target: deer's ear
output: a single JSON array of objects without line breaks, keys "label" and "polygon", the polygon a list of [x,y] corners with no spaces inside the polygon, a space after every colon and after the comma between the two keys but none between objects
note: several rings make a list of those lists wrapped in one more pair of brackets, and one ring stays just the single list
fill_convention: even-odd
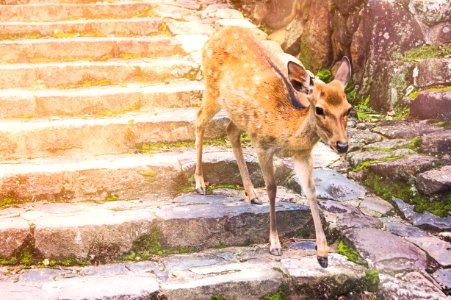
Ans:
[{"label": "deer's ear", "polygon": [[351,65],[349,59],[345,56],[344,56],[338,69],[335,76],[335,80],[337,80],[343,84],[345,86],[346,86],[351,77]]},{"label": "deer's ear", "polygon": [[294,62],[290,61],[289,61],[287,65],[288,73],[288,77],[291,84],[295,90],[300,92],[307,93],[309,92],[310,81],[310,76],[306,69],[302,66]]}]

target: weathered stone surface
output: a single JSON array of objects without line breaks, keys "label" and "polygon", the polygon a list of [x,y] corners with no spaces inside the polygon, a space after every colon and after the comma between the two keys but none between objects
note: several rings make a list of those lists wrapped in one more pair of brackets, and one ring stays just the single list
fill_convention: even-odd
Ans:
[{"label": "weathered stone surface", "polygon": [[[253,205],[238,198],[229,197],[218,194],[206,196],[188,194],[172,200],[155,196],[142,199],[141,201],[114,201],[101,204],[89,203],[71,204],[67,203],[37,204],[16,209],[10,209],[13,216],[6,218],[2,224],[5,237],[5,247],[3,251],[12,251],[20,246],[22,236],[15,234],[17,230],[15,223],[25,223],[29,234],[28,223],[33,225],[35,247],[44,258],[59,259],[77,258],[94,260],[104,262],[130,252],[135,241],[150,236],[156,237],[162,248],[191,247],[197,249],[203,249],[220,245],[243,245],[251,243],[264,242],[268,239],[269,225],[269,204]],[[312,219],[307,206],[285,202],[277,202],[278,229],[281,236],[308,226]],[[4,252],[6,258],[12,254]]]},{"label": "weathered stone surface", "polygon": [[404,223],[406,222],[399,217],[390,217],[388,218],[382,218],[382,222],[383,222],[387,230],[396,235],[403,237],[419,237],[428,236],[427,232],[417,227]]},{"label": "weathered stone surface", "polygon": [[380,274],[380,282],[378,292],[378,296],[382,299],[397,299],[401,300],[418,299],[428,299],[439,300],[446,299],[445,294],[419,272],[412,272],[398,276],[392,276],[385,274]]},{"label": "weathered stone surface", "polygon": [[442,22],[450,21],[445,17],[451,13],[451,8],[449,4],[446,0],[414,0],[412,3],[412,8],[414,9],[416,14],[420,17],[422,22],[426,24],[430,25]]},{"label": "weathered stone surface", "polygon": [[177,35],[210,35],[214,33],[213,27],[209,24],[203,24],[195,21],[185,22],[175,21],[171,21],[167,23],[168,27],[172,34]]},{"label": "weathered stone surface", "polygon": [[[0,33],[8,36],[33,36],[53,38],[53,37],[82,36],[121,36],[152,35],[157,34],[163,21],[161,18],[135,18],[131,19],[86,19],[52,22],[34,22],[18,23],[12,22],[0,23]],[[63,40],[60,38],[59,41]]]},{"label": "weathered stone surface", "polygon": [[354,128],[348,128],[349,147],[349,152],[350,152],[358,150],[364,146],[364,145],[380,141],[382,140],[382,136],[379,134],[371,132],[368,130],[362,130],[364,131]]},{"label": "weathered stone surface", "polygon": [[343,230],[351,228],[363,228],[367,227],[382,228],[382,223],[378,219],[373,217],[364,215],[357,209],[348,205],[341,203],[333,201],[320,201],[320,205],[323,210],[323,213],[327,222],[331,228],[337,228],[342,231]]},{"label": "weathered stone surface", "polygon": [[414,245],[400,237],[394,235],[388,232],[373,228],[355,228],[349,230],[344,233],[347,238],[352,242],[359,252],[366,258],[369,263],[379,270],[390,273],[396,273],[402,271],[422,270],[426,268],[427,264],[427,258],[425,253]]},{"label": "weathered stone surface", "polygon": [[419,122],[397,121],[385,122],[380,125],[373,128],[372,131],[379,133],[389,138],[414,138],[420,136],[422,136],[426,134],[443,130],[443,127],[433,126],[425,122]]},{"label": "weathered stone surface", "polygon": [[411,141],[403,139],[391,139],[383,141],[369,144],[364,146],[363,149],[367,150],[368,149],[380,149],[378,148],[386,149],[390,149],[394,150],[400,148],[402,148],[411,144]]},{"label": "weathered stone surface", "polygon": [[439,161],[437,158],[429,156],[415,154],[413,155],[407,156],[394,160],[373,164],[368,166],[368,170],[373,173],[380,175],[384,177],[395,178],[404,178],[418,174],[434,167]]},{"label": "weathered stone surface", "polygon": [[422,88],[430,86],[448,85],[451,77],[451,58],[431,58],[420,61],[416,66],[414,73],[419,75],[413,77],[414,83],[417,87]]},{"label": "weathered stone surface", "polygon": [[413,210],[414,206],[406,203],[400,199],[394,197],[393,200],[396,204],[399,210],[403,213],[404,217],[408,219],[413,225],[427,228],[431,228],[435,230],[451,230],[451,216],[443,217],[439,217],[427,211],[422,213],[418,213]]},{"label": "weathered stone surface", "polygon": [[[313,177],[315,185],[317,197],[321,199],[330,199],[340,201],[347,201],[364,197],[366,192],[364,188],[355,182],[348,179],[336,171],[321,169],[313,169]],[[303,193],[300,182],[297,176],[293,176],[288,182],[288,186],[299,193]]]},{"label": "weathered stone surface", "polygon": [[427,119],[450,120],[451,118],[451,112],[449,108],[451,105],[451,92],[447,91],[443,92],[426,91],[421,93],[416,98],[410,106],[410,114],[414,117],[420,119]]},{"label": "weathered stone surface", "polygon": [[346,157],[350,163],[354,167],[363,162],[370,161],[376,161],[394,156],[392,153],[383,151],[375,150],[377,151],[350,152],[346,156]]},{"label": "weathered stone surface", "polygon": [[128,84],[126,87],[120,86],[94,87],[67,90],[61,89],[8,89],[0,91],[0,117],[7,118],[27,115],[37,117],[61,115],[69,116],[113,114],[135,108],[141,111],[155,111],[155,108],[172,108],[196,106],[200,105],[204,84],[194,81],[184,81],[165,85]]},{"label": "weathered stone surface", "polygon": [[365,195],[366,191],[363,187],[353,181],[348,179],[344,176],[336,171],[331,170],[315,169],[313,173],[317,196],[318,198],[336,200],[340,201],[344,201],[356,199],[361,198]]},{"label": "weathered stone surface", "polygon": [[427,134],[422,137],[421,143],[420,147],[424,152],[434,154],[443,154],[451,152],[451,130],[448,129]]},{"label": "weathered stone surface", "polygon": [[430,194],[447,191],[451,189],[451,166],[445,166],[438,169],[432,170],[422,173],[418,174],[416,178],[416,184],[419,190],[420,191],[426,194]]},{"label": "weathered stone surface", "polygon": [[359,207],[360,211],[367,215],[375,217],[381,217],[381,216],[386,214],[393,210],[393,206],[388,202],[383,199],[376,196],[366,196],[362,202],[360,202]]},{"label": "weathered stone surface", "polygon": [[23,219],[14,218],[14,213],[12,210],[10,213],[6,212],[2,212],[0,216],[0,257],[10,257],[16,249],[18,249],[25,241],[27,237],[29,237],[31,233],[29,224]]},{"label": "weathered stone surface", "polygon": [[431,275],[434,277],[434,278],[439,284],[442,289],[445,290],[445,289],[449,291],[451,288],[451,269],[447,268],[449,269],[440,269]]},{"label": "weathered stone surface", "polygon": [[[135,112],[108,117],[97,118],[34,119],[25,121],[20,119],[3,121],[0,131],[0,137],[3,144],[0,148],[0,158],[21,158],[54,157],[56,153],[61,156],[74,156],[82,154],[98,155],[108,153],[112,154],[117,153],[137,152],[142,144],[188,141],[193,140],[197,108],[179,108],[164,110],[157,112]],[[225,136],[225,128],[229,119],[223,114],[217,114],[209,125],[206,134],[206,138],[219,138]]]},{"label": "weathered stone surface", "polygon": [[422,236],[420,237],[407,237],[407,241],[408,240],[415,244],[422,249],[428,254],[443,267],[449,267],[451,264],[451,244],[436,237],[432,236]]},{"label": "weathered stone surface", "polygon": [[117,58],[138,56],[140,58],[186,55],[181,42],[175,38],[154,36],[154,37],[113,38],[83,37],[60,39],[48,39],[13,41],[6,41],[0,42],[0,63],[26,63],[35,62],[43,59],[49,61],[88,60],[105,60],[105,57]]},{"label": "weathered stone surface", "polygon": [[191,77],[199,72],[199,65],[187,60],[172,58],[159,58],[139,61],[133,60],[124,60],[100,62],[76,62],[54,63],[28,64],[0,65],[0,88],[15,88],[43,86],[55,88],[67,87],[74,88],[86,85],[96,85],[97,83],[120,84],[126,82],[135,82],[158,83]]}]

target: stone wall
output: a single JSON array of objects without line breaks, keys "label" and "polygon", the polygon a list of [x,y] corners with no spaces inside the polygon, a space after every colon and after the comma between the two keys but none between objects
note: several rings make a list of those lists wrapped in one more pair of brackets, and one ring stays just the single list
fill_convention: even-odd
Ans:
[{"label": "stone wall", "polygon": [[[279,43],[286,52],[296,56],[314,73],[322,69],[331,68],[345,55],[351,58],[354,73],[353,78],[360,99],[370,96],[370,104],[379,111],[393,110],[400,102],[407,92],[407,87],[411,85],[418,90],[433,86],[451,85],[450,73],[451,66],[448,59],[441,63],[445,65],[445,80],[437,83],[433,82],[422,86],[415,81],[415,76],[427,77],[429,72],[443,72],[443,70],[424,70],[422,74],[418,74],[418,66],[424,57],[449,57],[451,50],[451,3],[447,0],[320,0],[316,1],[300,0],[268,0],[264,1],[236,0],[231,3],[259,23],[271,33],[269,37]],[[426,48],[418,59],[407,59],[408,52],[425,45],[445,45],[447,52],[436,54]]]}]

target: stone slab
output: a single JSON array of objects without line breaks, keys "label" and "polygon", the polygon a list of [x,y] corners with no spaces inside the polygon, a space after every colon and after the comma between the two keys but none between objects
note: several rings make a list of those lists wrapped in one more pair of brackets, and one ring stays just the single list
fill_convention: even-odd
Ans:
[{"label": "stone slab", "polygon": [[352,228],[363,228],[367,227],[374,228],[381,228],[382,224],[379,219],[369,216],[362,214],[358,209],[344,203],[340,202],[333,201],[327,200],[329,201],[320,201],[319,204],[322,209],[325,219],[330,227],[338,229],[341,231]]},{"label": "stone slab", "polygon": [[451,105],[451,92],[449,91],[441,92],[428,91],[420,93],[410,106],[410,114],[414,117],[419,119],[451,120],[451,112],[449,108]]},{"label": "stone slab", "polygon": [[423,236],[421,237],[407,237],[408,240],[415,244],[422,249],[427,253],[436,261],[443,267],[449,267],[451,264],[451,243],[442,240],[434,236]]},{"label": "stone slab", "polygon": [[186,55],[181,43],[176,38],[159,36],[147,37],[146,36],[129,38],[123,37],[117,38],[99,37],[83,37],[59,39],[40,39],[32,40],[0,41],[0,63],[29,63],[45,61],[71,61],[84,60],[101,61],[105,60],[132,57],[144,58],[167,57],[179,55],[180,56]]},{"label": "stone slab", "polygon": [[369,144],[364,146],[363,149],[376,149],[380,148],[385,149],[390,149],[394,150],[400,148],[402,148],[411,144],[411,141],[404,139],[391,139],[387,140],[374,143]]},{"label": "stone slab", "polygon": [[443,217],[439,217],[425,210],[423,213],[418,213],[413,210],[414,206],[406,203],[402,200],[397,198],[393,198],[393,200],[405,218],[409,220],[413,225],[440,231],[445,231],[451,229],[451,216]]},{"label": "stone slab", "polygon": [[165,299],[211,299],[213,295],[220,295],[229,299],[262,299],[278,292],[281,286],[290,299],[305,298],[318,299],[318,290],[331,298],[336,298],[343,294],[353,292],[360,293],[366,288],[361,283],[365,276],[365,269],[348,261],[345,257],[331,252],[329,258],[330,266],[326,270],[319,266],[314,255],[309,255],[305,251],[292,249],[285,251],[282,258],[269,255],[266,245],[255,245],[251,247],[234,247],[222,249],[207,250],[199,253],[180,255],[171,255],[155,262],[150,261],[140,262],[126,262],[96,266],[78,267],[67,267],[57,270],[44,268],[15,270],[11,272],[0,270],[4,280],[0,281],[3,296],[9,299],[35,298],[44,299],[129,299],[165,297]]},{"label": "stone slab", "polygon": [[451,58],[428,58],[420,61],[416,66],[414,73],[418,75],[414,77],[414,83],[416,87],[422,88],[432,86],[443,86],[449,84],[449,80],[451,77]]},{"label": "stone slab", "polygon": [[[65,156],[95,155],[136,152],[140,151],[140,146],[144,144],[177,142],[184,141],[193,141],[197,108],[173,108],[175,109],[157,110],[150,112],[133,112],[110,117],[78,118],[70,118],[16,119],[4,120],[0,129],[0,158],[7,159]],[[208,126],[205,137],[211,139],[222,138],[225,134],[225,128],[229,119],[221,113],[214,117]]]},{"label": "stone slab", "polygon": [[199,69],[199,65],[182,59],[170,58],[163,58],[159,59],[124,60],[100,62],[76,62],[54,63],[24,64],[0,65],[0,88],[4,89],[11,88],[38,87],[59,88],[73,88],[85,86],[107,85],[127,83],[131,82],[140,83],[157,83],[174,81],[191,77],[198,73]]},{"label": "stone slab", "polygon": [[348,128],[347,131],[348,131],[349,145],[349,152],[355,151],[361,149],[364,145],[372,143],[381,141],[382,140],[382,136],[380,134],[372,132],[369,130],[360,130],[356,128]]},{"label": "stone slab", "polygon": [[443,166],[441,168],[424,172],[417,175],[416,180],[416,184],[419,190],[420,191],[426,194],[432,194],[440,192],[445,192],[451,189],[451,166]]},{"label": "stone slab", "polygon": [[[150,236],[155,237],[164,249],[176,249],[180,247],[190,247],[197,250],[213,247],[217,245],[245,245],[266,242],[269,234],[269,206],[267,202],[260,206],[253,205],[240,199],[218,194],[206,196],[189,194],[175,199],[154,196],[132,201],[111,201],[98,204],[90,202],[82,203],[38,203],[21,206],[12,210],[15,214],[4,218],[3,232],[14,242],[20,243],[20,239],[14,240],[18,236],[13,234],[16,230],[12,223],[25,222],[34,228],[33,237],[35,248],[45,259],[68,259],[73,258],[103,262],[118,258],[131,251],[135,241]],[[309,226],[311,219],[309,209],[304,205],[285,202],[277,202],[278,226],[280,237]]]},{"label": "stone slab", "polygon": [[9,211],[0,215],[0,257],[10,257],[17,248],[18,248],[25,242],[26,238],[30,236],[31,232],[30,225],[24,219],[10,217],[15,215],[13,211]]},{"label": "stone slab", "polygon": [[426,122],[422,121],[418,122],[410,121],[387,121],[380,124],[372,129],[373,132],[381,134],[391,139],[396,138],[411,138],[420,137],[423,135],[430,133],[445,130],[441,127],[431,125]]},{"label": "stone slab", "polygon": [[389,273],[396,273],[404,271],[423,270],[427,267],[427,258],[425,253],[415,245],[398,236],[396,236],[388,232],[373,228],[355,228],[344,232],[345,237],[349,239],[354,245],[361,255],[366,258],[370,265],[381,271]]},{"label": "stone slab", "polygon": [[449,130],[444,130],[427,134],[423,136],[421,142],[420,147],[423,152],[431,154],[446,154],[451,152],[451,130],[447,129]]},{"label": "stone slab", "polygon": [[439,283],[440,287],[444,290],[451,290],[451,269],[440,269],[434,273],[433,274],[434,279]]},{"label": "stone slab", "polygon": [[447,299],[447,296],[428,279],[424,275],[419,272],[411,272],[394,277],[386,274],[380,274],[380,280],[379,289],[377,295],[382,299],[396,299],[403,300],[416,299],[420,300],[425,299],[438,300]]},{"label": "stone slab", "polygon": [[133,18],[131,19],[85,19],[50,22],[6,22],[0,23],[0,34],[16,39],[29,36],[43,38],[43,37],[50,38],[64,38],[70,36],[98,36],[102,37],[111,36],[126,36],[149,35],[157,35],[163,23],[162,18]]},{"label": "stone slab", "polygon": [[417,174],[428,170],[434,168],[434,166],[438,165],[439,161],[437,158],[430,156],[415,154],[407,156],[395,160],[387,161],[369,165],[367,169],[371,172],[387,178],[407,178],[410,176],[414,176]]},{"label": "stone slab", "polygon": [[366,196],[363,200],[359,205],[359,210],[363,212],[364,214],[375,217],[380,217],[392,211],[393,207],[390,203],[383,199],[379,197],[375,196]]},{"label": "stone slab", "polygon": [[155,111],[155,108],[176,108],[196,106],[200,106],[204,86],[201,82],[193,81],[182,81],[176,83],[160,85],[134,84],[130,83],[125,86],[102,86],[74,89],[10,89],[0,90],[0,118],[10,118],[22,116],[44,117],[53,116],[81,116],[114,114],[132,109],[139,109],[139,111]]}]

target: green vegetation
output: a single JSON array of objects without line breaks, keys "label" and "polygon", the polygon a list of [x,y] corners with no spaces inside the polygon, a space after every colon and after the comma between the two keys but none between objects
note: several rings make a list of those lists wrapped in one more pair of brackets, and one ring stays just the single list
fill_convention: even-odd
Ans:
[{"label": "green vegetation", "polygon": [[227,247],[227,245],[221,242],[221,243],[218,244],[213,247],[216,249],[223,249]]},{"label": "green vegetation", "polygon": [[212,191],[216,189],[224,188],[225,189],[242,190],[242,187],[238,185],[224,184],[211,184],[206,187],[207,189],[207,191]]},{"label": "green vegetation", "polygon": [[412,92],[407,96],[412,99],[416,99],[416,98],[421,92],[428,91],[451,91],[451,86],[446,86],[448,87],[434,87],[422,90],[416,90]]},{"label": "green vegetation", "polygon": [[282,284],[282,286],[280,286],[277,292],[273,294],[270,294],[265,297],[265,300],[288,300],[289,298],[286,292],[285,293],[285,288]]},{"label": "green vegetation", "polygon": [[[378,159],[374,160],[370,160],[362,162],[352,169],[353,172],[366,171],[368,166],[374,164],[381,162],[390,161],[398,159],[407,155],[397,155],[399,156],[394,156]],[[385,151],[388,152],[392,152],[390,151]],[[378,148],[374,148],[372,149],[376,149]]]},{"label": "green vegetation", "polygon": [[[396,146],[392,148],[380,148],[374,147],[366,149],[366,150],[371,152],[374,151],[381,151],[389,153],[391,153],[395,150],[400,149],[410,149],[414,151],[418,151],[419,148],[421,143],[421,139],[420,137],[416,137],[411,139],[410,139],[409,143],[405,145],[403,144]],[[397,158],[401,157],[403,156],[399,156]]]},{"label": "green vegetation", "polygon": [[157,226],[153,226],[150,231],[150,233],[140,238],[133,243],[131,252],[121,258],[124,260],[128,260],[132,261],[141,260],[146,260],[153,256],[166,256],[172,254],[192,253],[198,251],[195,248],[187,246],[172,248],[163,248],[161,244],[161,234],[159,229]]},{"label": "green vegetation", "polygon": [[364,184],[369,187],[378,195],[388,201],[393,202],[393,197],[401,199],[413,205],[415,205],[414,210],[421,213],[426,210],[438,216],[443,217],[447,216],[449,211],[451,210],[451,195],[445,196],[437,195],[429,197],[419,194],[414,185],[401,180],[386,179],[381,176],[373,174],[369,174],[367,178],[365,179]]},{"label": "green vegetation", "polygon": [[119,200],[119,197],[117,195],[110,193],[109,192],[105,198],[105,201],[115,201]]},{"label": "green vegetation", "polygon": [[317,72],[316,77],[326,83],[328,83],[332,81],[333,80],[333,76],[331,70],[329,69],[323,69]]},{"label": "green vegetation", "polygon": [[408,50],[401,58],[402,61],[407,62],[417,62],[423,59],[433,58],[440,57],[445,57],[451,54],[451,44],[445,44],[441,45],[425,45],[415,48]]},{"label": "green vegetation", "polygon": [[379,272],[376,270],[366,270],[365,272],[365,276],[362,280],[362,283],[365,287],[366,285],[366,290],[372,292],[376,293],[378,288],[379,282]]},{"label": "green vegetation", "polygon": [[29,32],[31,33],[15,34],[0,34],[0,40],[9,40],[28,39],[38,39],[42,38],[42,36],[40,32]]},{"label": "green vegetation", "polygon": [[359,120],[367,121],[371,121],[373,119],[367,114],[374,114],[375,112],[373,108],[369,106],[370,98],[369,96],[353,107],[357,113],[357,116]]},{"label": "green vegetation", "polygon": [[368,264],[364,258],[353,248],[347,244],[342,240],[340,240],[338,246],[337,253],[347,257],[349,261],[353,262],[354,263],[368,267]]},{"label": "green vegetation", "polygon": [[[148,144],[144,144],[140,145],[141,151],[143,153],[148,153],[152,154],[156,152],[157,151],[170,151],[170,148],[195,147],[195,143],[192,141],[181,141],[177,142],[165,142]],[[222,138],[217,138],[219,139],[205,140],[204,141],[204,145],[211,146],[226,146],[227,144],[226,140]]]},{"label": "green vegetation", "polygon": [[259,27],[260,30],[264,32],[268,35],[270,35],[273,31],[273,30],[269,28],[266,24],[261,24]]},{"label": "green vegetation", "polygon": [[211,296],[211,300],[227,300],[229,299],[224,296],[225,295],[219,294],[214,294]]},{"label": "green vegetation", "polygon": [[154,12],[152,7],[150,6],[137,13],[132,16],[133,18],[137,18],[150,17],[154,16]]}]

